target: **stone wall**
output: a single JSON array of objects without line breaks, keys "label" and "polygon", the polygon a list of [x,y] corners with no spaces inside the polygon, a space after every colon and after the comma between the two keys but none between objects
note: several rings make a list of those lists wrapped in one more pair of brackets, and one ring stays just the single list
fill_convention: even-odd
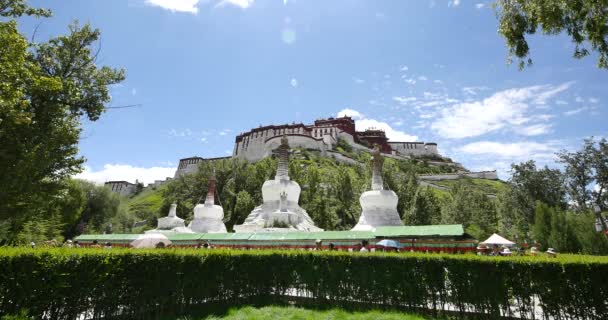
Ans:
[{"label": "stone wall", "polygon": [[182,175],[196,172],[200,163],[206,161],[215,161],[225,159],[229,159],[232,157],[226,157],[206,158],[198,157],[193,157],[180,159],[179,163],[178,168],[175,173],[174,178],[177,178]]},{"label": "stone wall", "polygon": [[105,183],[105,186],[108,186],[112,191],[117,193],[123,196],[129,196],[135,193],[137,189],[135,184],[125,181],[109,181]]},{"label": "stone wall", "polygon": [[498,180],[498,177],[496,171],[484,171],[480,172],[467,172],[447,174],[427,175],[420,175],[417,177],[421,180],[435,181],[442,180],[455,180],[463,178],[489,179],[490,180]]},{"label": "stone wall", "polygon": [[287,138],[291,148],[300,148],[318,150],[322,152],[327,150],[331,150],[337,141],[338,134],[337,130],[327,130],[328,133],[322,130],[314,130],[309,134],[303,130],[295,130],[295,133],[289,132],[292,130],[285,130],[290,133],[275,133],[271,131],[258,133],[251,135],[245,136],[242,141],[237,141],[234,149],[233,156],[237,158],[253,162],[260,160],[271,155],[273,150],[277,148],[280,143],[280,139],[284,134]]},{"label": "stone wall", "polygon": [[398,154],[415,156],[432,155],[438,155],[437,144],[433,143],[415,142],[389,142],[388,143],[394,151],[396,151]]}]

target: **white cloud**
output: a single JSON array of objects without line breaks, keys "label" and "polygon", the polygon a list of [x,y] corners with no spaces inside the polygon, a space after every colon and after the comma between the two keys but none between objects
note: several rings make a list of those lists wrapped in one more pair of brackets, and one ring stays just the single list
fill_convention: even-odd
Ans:
[{"label": "white cloud", "polygon": [[591,103],[598,103],[599,101],[599,99],[595,98],[590,98],[587,100]]},{"label": "white cloud", "polygon": [[77,174],[75,178],[87,180],[100,184],[108,181],[123,180],[133,183],[137,180],[146,184],[154,182],[156,180],[164,180],[168,177],[173,177],[176,170],[176,167],[152,167],[148,168],[140,167],[136,167],[124,164],[105,164],[102,170],[95,171],[86,165],[84,172]]},{"label": "white cloud", "polygon": [[390,141],[416,141],[418,138],[418,136],[410,135],[398,130],[393,129],[389,124],[385,122],[367,118],[361,113],[355,110],[351,109],[344,109],[337,113],[338,117],[346,116],[350,116],[357,121],[355,121],[355,126],[357,131],[364,131],[372,128],[376,129],[383,130]]},{"label": "white cloud", "polygon": [[476,9],[481,9],[485,7],[485,4],[483,3],[478,3],[475,5]]},{"label": "white cloud", "polygon": [[464,87],[460,89],[466,94],[471,95],[477,95],[479,91],[488,89],[487,87],[481,86],[473,86],[471,87]]},{"label": "white cloud", "polygon": [[169,136],[176,137],[183,137],[192,136],[193,134],[193,132],[189,129],[179,130],[179,131],[175,129],[172,129],[168,131]]},{"label": "white cloud", "polygon": [[407,105],[408,103],[416,101],[418,99],[415,97],[414,97],[396,96],[392,99],[402,105]]},{"label": "white cloud", "polygon": [[132,88],[131,93],[134,97],[137,93],[137,92],[136,88]]},{"label": "white cloud", "polygon": [[567,105],[568,103],[567,101],[563,100],[556,100],[556,104],[559,105]]},{"label": "white cloud", "polygon": [[337,113],[337,117],[343,117],[348,116],[356,120],[361,119],[365,116],[361,113],[357,111],[352,109],[347,108],[342,110]]},{"label": "white cloud", "polygon": [[358,78],[354,77],[353,80],[354,82],[358,84],[362,84],[365,83],[365,80]]},{"label": "white cloud", "polygon": [[426,81],[429,79],[425,76],[420,76],[419,75],[418,80],[422,81]]},{"label": "white cloud", "polygon": [[408,66],[402,66],[400,69],[400,71],[404,72],[409,70]]},{"label": "white cloud", "polygon": [[290,85],[295,88],[296,87],[298,86],[298,80],[296,78],[292,78],[290,81]]},{"label": "white cloud", "polygon": [[455,7],[460,5],[460,0],[451,0],[448,2],[448,6],[451,7]]},{"label": "white cloud", "polygon": [[227,5],[231,5],[239,7],[243,9],[246,9],[251,6],[254,2],[254,0],[222,0],[214,7],[219,7]]},{"label": "white cloud", "polygon": [[570,110],[563,113],[566,116],[570,116],[578,114],[588,109],[587,107],[581,107],[581,108]]},{"label": "white cloud", "polygon": [[527,136],[533,136],[545,134],[549,133],[553,130],[551,130],[552,126],[549,124],[534,124],[536,125],[526,126],[528,127],[523,127],[517,130],[517,133]]},{"label": "white cloud", "polygon": [[434,83],[439,84],[443,84],[443,81],[441,80],[435,79],[437,80],[433,80]]},{"label": "white cloud", "polygon": [[482,100],[455,104],[451,107],[443,109],[440,116],[430,127],[442,137],[449,138],[465,138],[478,136],[505,128],[514,129],[524,124],[529,123],[532,119],[528,112],[528,108],[531,103],[542,104],[569,87],[570,83],[555,86],[545,85],[511,89],[498,92],[489,97]]},{"label": "white cloud", "polygon": [[568,89],[573,83],[574,82],[568,82],[560,85],[556,87],[544,86],[542,86],[546,88],[541,88],[541,90],[538,90],[538,94],[537,95],[533,101],[533,103],[542,105],[546,104],[547,100],[553,97],[557,94],[562,92]]},{"label": "white cloud", "polygon": [[409,78],[411,79],[405,79],[404,81],[409,84],[412,85],[416,84],[416,80]]},{"label": "white cloud", "polygon": [[156,6],[169,10],[173,12],[186,12],[194,14],[197,14],[198,10],[197,6],[200,0],[146,0],[145,3],[149,5]]},{"label": "white cloud", "polygon": [[529,159],[532,157],[552,157],[556,149],[553,145],[547,143],[527,142],[505,143],[486,141],[480,141],[468,144],[461,147],[458,150],[465,153],[476,155],[489,155],[512,159]]}]

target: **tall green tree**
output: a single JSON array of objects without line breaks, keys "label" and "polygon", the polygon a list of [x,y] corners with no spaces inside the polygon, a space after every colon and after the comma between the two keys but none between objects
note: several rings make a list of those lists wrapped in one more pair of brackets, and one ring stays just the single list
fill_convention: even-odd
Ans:
[{"label": "tall green tree", "polygon": [[549,239],[551,235],[552,229],[552,222],[555,211],[547,205],[541,202],[537,202],[535,213],[535,222],[533,230],[534,235],[534,239],[540,244],[542,248],[548,248],[549,244]]},{"label": "tall green tree", "polygon": [[[43,219],[54,214],[48,205],[67,189],[66,179],[80,171],[84,159],[78,156],[78,143],[81,131],[80,120],[84,117],[92,121],[97,120],[110,100],[109,87],[124,80],[124,71],[96,65],[96,50],[94,46],[100,35],[100,31],[92,28],[87,24],[82,26],[76,23],[70,26],[68,35],[56,37],[42,43],[29,43],[17,30],[16,21],[0,22],[0,39],[3,44],[0,50],[0,140],[0,220],[10,221],[11,227],[8,232],[14,235],[19,233],[24,223],[32,218]],[[48,16],[48,11],[28,7],[26,1],[12,0],[1,0],[0,5],[0,15],[7,17],[17,17],[24,14]]]},{"label": "tall green tree", "polygon": [[562,33],[566,33],[575,45],[574,58],[581,58],[589,55],[590,51],[596,52],[598,56],[598,67],[608,69],[608,1],[602,0],[497,0],[495,7],[499,21],[499,34],[505,38],[509,52],[509,63],[514,58],[518,59],[520,69],[531,63],[529,45],[526,37],[539,31],[547,35],[554,35]]},{"label": "tall green tree", "polygon": [[602,211],[608,209],[608,141],[605,139],[600,139],[597,143],[592,137],[584,141],[583,147],[579,150],[573,152],[563,151],[558,153],[559,161],[565,165],[566,187],[570,198],[573,203],[576,210],[582,212],[587,210],[595,205],[599,206]]},{"label": "tall green tree", "polygon": [[441,207],[439,201],[432,190],[427,187],[420,187],[417,191],[411,206],[406,216],[404,221],[406,225],[426,225],[439,224],[441,217]]}]

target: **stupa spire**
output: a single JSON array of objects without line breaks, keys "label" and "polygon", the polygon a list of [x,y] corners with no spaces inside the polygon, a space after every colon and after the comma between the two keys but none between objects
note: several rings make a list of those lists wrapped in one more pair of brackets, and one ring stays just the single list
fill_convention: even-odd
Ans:
[{"label": "stupa spire", "polygon": [[371,186],[372,190],[383,190],[382,168],[383,164],[383,158],[380,152],[380,149],[378,145],[375,145],[372,154],[373,158],[372,163],[372,182]]},{"label": "stupa spire", "polygon": [[285,134],[281,139],[281,143],[279,147],[274,151],[277,155],[278,161],[278,165],[275,180],[289,180],[288,170],[289,154],[289,146],[287,138]]},{"label": "stupa spire", "polygon": [[209,204],[212,205],[214,204],[215,192],[215,175],[214,173],[210,176],[209,181],[208,190],[205,202],[205,204]]}]

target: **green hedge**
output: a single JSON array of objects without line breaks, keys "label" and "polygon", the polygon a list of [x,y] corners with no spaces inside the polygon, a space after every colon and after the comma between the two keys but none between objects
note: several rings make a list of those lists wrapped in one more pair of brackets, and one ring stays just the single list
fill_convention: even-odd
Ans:
[{"label": "green hedge", "polygon": [[534,304],[542,308],[544,318],[608,319],[608,257],[563,255],[555,259],[544,257],[479,257],[467,255],[355,253],[333,252],[206,250],[182,249],[148,250],[110,249],[41,249],[7,248],[0,250],[0,314],[16,314],[26,308],[34,318],[73,319],[87,310],[95,318],[151,318],[159,314],[182,314],[210,303],[240,304],[253,301],[272,303],[297,290],[300,295],[316,303],[336,306],[357,304],[372,307],[386,306],[417,310],[429,308],[437,310],[454,309],[462,316],[470,312],[483,313],[485,318],[494,318],[500,315],[520,315],[531,319]]}]

